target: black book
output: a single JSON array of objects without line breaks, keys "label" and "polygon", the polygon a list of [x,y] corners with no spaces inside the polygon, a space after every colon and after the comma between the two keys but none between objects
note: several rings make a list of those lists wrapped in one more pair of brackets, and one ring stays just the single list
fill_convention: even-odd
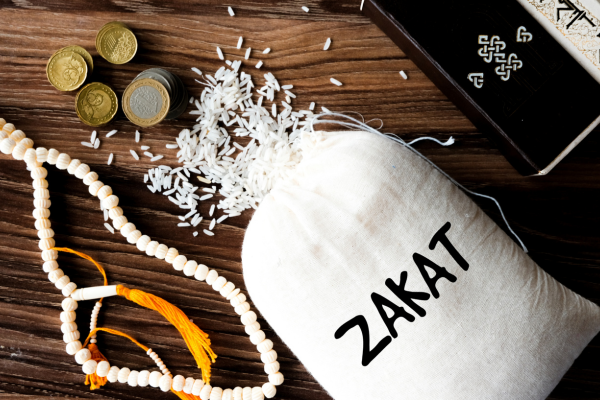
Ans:
[{"label": "black book", "polygon": [[[600,121],[600,83],[516,0],[465,0],[461,1],[435,0],[428,1],[402,0],[365,0],[363,10],[464,113],[477,127],[494,141],[514,167],[523,175],[545,175],[596,127]],[[567,11],[558,17],[577,17],[577,24],[593,23],[594,19]]]}]

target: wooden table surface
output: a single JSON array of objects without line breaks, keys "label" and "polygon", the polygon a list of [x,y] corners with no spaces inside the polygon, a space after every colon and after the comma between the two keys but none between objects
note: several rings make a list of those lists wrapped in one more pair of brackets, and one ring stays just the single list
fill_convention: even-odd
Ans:
[{"label": "wooden table surface", "polygon": [[[94,79],[111,85],[119,95],[140,70],[163,66],[181,77],[192,95],[198,96],[203,88],[194,82],[193,66],[210,73],[222,66],[214,48],[219,45],[231,59],[242,59],[244,51],[235,49],[239,35],[254,49],[273,48],[270,54],[253,53],[265,62],[260,74],[253,68],[256,58],[244,64],[244,70],[254,74],[256,83],[262,84],[262,73],[272,71],[282,84],[292,84],[298,97],[293,105],[304,108],[312,101],[336,111],[360,111],[366,119],[381,118],[386,130],[410,139],[430,134],[443,140],[453,135],[458,142],[448,149],[424,143],[418,149],[467,187],[498,198],[511,224],[530,249],[531,258],[562,283],[594,302],[600,301],[600,213],[600,136],[596,130],[547,177],[527,178],[518,175],[495,148],[374,24],[360,14],[359,0],[319,1],[234,0],[225,5],[213,0],[46,1],[0,0],[0,116],[19,127],[40,146],[58,149],[90,165],[113,188],[130,220],[144,233],[217,270],[244,289],[240,252],[245,229],[252,215],[249,211],[218,226],[214,237],[192,236],[193,228],[176,228],[180,210],[163,196],[150,194],[141,177],[151,165],[146,158],[135,162],[128,151],[140,146],[134,143],[135,127],[120,113],[111,124],[98,130],[103,143],[97,151],[79,144],[90,139],[91,129],[79,121],[74,110],[74,93],[60,93],[46,80],[45,64],[54,51],[66,45],[81,44],[95,57]],[[84,384],[81,369],[64,350],[59,317],[62,296],[44,274],[34,226],[31,181],[24,163],[0,154],[0,398],[16,396],[135,399],[150,398],[174,399],[173,394],[112,383],[92,393]],[[118,234],[107,232],[97,199],[91,198],[85,185],[65,172],[49,167],[52,220],[58,246],[68,246],[90,254],[106,268],[110,282],[147,290],[179,306],[210,336],[219,358],[213,369],[213,384],[226,387],[255,385],[265,380],[261,361],[229,304],[211,289],[173,270],[164,262],[141,254]],[[106,300],[98,324],[126,331],[158,352],[174,374],[198,375],[192,359],[177,331],[156,313],[136,306],[120,297]],[[594,339],[554,391],[550,399],[600,399],[599,338]],[[266,335],[274,341],[286,382],[278,391],[277,399],[331,399],[269,327]],[[94,37],[100,26],[112,20],[122,20],[134,30],[140,46],[134,61],[124,65],[111,65],[96,54]],[[182,129],[191,127],[195,118],[186,113],[182,118],[141,130],[141,144],[165,155],[165,165],[177,166],[175,151],[164,148]],[[149,369],[153,362],[138,348],[121,338],[100,334],[99,347],[114,364]],[[100,276],[91,263],[68,255],[60,255],[61,268],[81,287],[101,284]],[[93,301],[80,303],[77,322],[85,336]],[[476,200],[502,226],[497,210],[489,202]],[[328,82],[332,75],[345,83],[339,89]],[[334,40],[330,51],[321,51],[327,36]],[[236,17],[228,16],[226,5],[234,6]],[[120,132],[111,138],[103,137],[112,128]],[[204,202],[200,210],[206,214],[212,202]],[[400,79],[398,70],[407,71],[409,80]],[[107,158],[112,151],[116,160],[108,167]],[[303,4],[310,8],[309,14],[300,10]]]}]

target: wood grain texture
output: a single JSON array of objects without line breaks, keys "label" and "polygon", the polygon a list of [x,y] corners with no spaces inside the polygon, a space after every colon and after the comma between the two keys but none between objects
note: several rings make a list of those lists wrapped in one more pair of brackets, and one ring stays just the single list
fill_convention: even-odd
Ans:
[{"label": "wood grain texture", "polygon": [[[75,94],[58,92],[46,81],[45,63],[57,48],[78,43],[93,53],[95,64],[94,79],[111,85],[119,95],[139,72],[150,67],[164,67],[180,75],[193,96],[201,94],[190,66],[209,72],[221,67],[214,46],[219,45],[231,60],[243,58],[243,50],[234,49],[240,35],[253,50],[274,49],[268,56],[255,52],[266,63],[261,72],[272,71],[283,84],[294,84],[299,108],[313,102],[337,111],[348,110],[362,113],[366,119],[382,119],[386,130],[410,139],[426,135],[457,138],[457,144],[447,149],[424,143],[418,148],[463,185],[499,199],[511,224],[529,247],[532,258],[563,284],[592,301],[600,302],[600,216],[596,208],[600,201],[600,138],[595,131],[547,177],[529,178],[520,177],[497,151],[383,33],[358,12],[359,0],[323,1],[233,0],[236,18],[229,17],[223,4],[213,0],[58,1],[0,0],[0,116],[26,132],[40,146],[59,149],[90,165],[118,195],[129,219],[143,232],[220,271],[228,279],[244,289],[240,251],[250,211],[217,227],[215,237],[192,237],[192,229],[176,228],[178,209],[163,196],[150,194],[141,178],[150,165],[145,158],[136,163],[130,156],[135,129],[120,112],[112,124],[99,130],[102,144],[98,151],[82,147],[79,142],[88,140],[92,129],[79,122],[73,107]],[[61,296],[42,270],[34,225],[31,180],[22,163],[0,154],[0,399],[18,396],[31,399],[72,397],[117,399],[174,398],[154,389],[133,389],[121,384],[110,384],[92,393],[84,384],[80,367],[65,353],[59,319]],[[143,256],[119,234],[111,235],[104,227],[99,205],[80,181],[54,168],[49,168],[52,220],[58,244],[87,252],[106,267],[110,281],[147,290],[179,306],[210,335],[219,358],[213,369],[213,384],[226,387],[264,383],[263,365],[229,304],[211,289],[171,269],[164,262]],[[128,332],[158,352],[174,374],[197,375],[192,358],[176,330],[155,313],[141,309],[121,298],[110,298],[101,311],[99,323]],[[553,400],[600,399],[600,339],[594,339],[549,398]],[[93,48],[96,30],[111,19],[126,22],[138,36],[139,52],[131,63],[119,66],[106,63]],[[286,380],[278,392],[277,399],[331,399],[269,328],[266,335],[274,340]],[[189,115],[142,131],[142,144],[167,157],[164,164],[176,166],[175,152],[164,147],[181,129],[191,127],[195,118]],[[115,365],[150,369],[152,360],[126,340],[100,334],[100,347]],[[61,268],[80,286],[99,285],[102,279],[92,265],[75,257],[60,255]],[[77,322],[84,335],[93,303],[80,303]],[[503,226],[492,204],[478,200],[483,209]],[[244,66],[262,84],[262,76],[253,68],[257,58]],[[328,82],[331,75],[345,83],[339,89]],[[327,36],[333,39],[331,51],[321,51]],[[411,79],[403,81],[397,71],[405,69]],[[108,140],[103,137],[112,128],[120,132]],[[116,155],[112,166],[105,165],[110,152]],[[201,211],[206,214],[212,202],[202,204]],[[307,14],[299,8],[305,4],[312,10]]]}]

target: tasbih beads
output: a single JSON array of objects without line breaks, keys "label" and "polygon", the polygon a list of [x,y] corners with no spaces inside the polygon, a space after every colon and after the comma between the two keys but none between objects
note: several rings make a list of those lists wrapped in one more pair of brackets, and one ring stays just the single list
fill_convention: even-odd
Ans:
[{"label": "tasbih beads", "polygon": [[[44,272],[48,273],[48,278],[66,298],[62,301],[61,326],[67,353],[73,356],[88,378],[92,377],[91,389],[99,387],[107,381],[125,383],[133,387],[156,387],[165,392],[174,391],[179,397],[194,396],[204,400],[258,400],[275,397],[277,385],[281,385],[284,380],[272,341],[266,337],[244,294],[229,281],[215,270],[179,254],[177,249],[158,242],[143,234],[125,216],[111,187],[102,183],[97,173],[91,171],[89,166],[55,149],[33,148],[33,141],[11,124],[0,118],[0,152],[11,155],[16,159],[25,161],[30,171],[34,189],[34,207],[33,215],[38,233]],[[106,328],[97,328],[97,319],[103,303],[98,300],[91,314],[89,346],[83,346],[76,322],[77,300],[90,300],[115,295],[131,296],[134,291],[116,286],[77,289],[77,285],[60,269],[57,261],[58,254],[49,218],[51,202],[48,188],[47,171],[43,166],[43,162],[55,166],[82,180],[89,188],[90,194],[100,199],[102,208],[107,210],[113,225],[129,242],[148,255],[164,260],[186,276],[205,282],[229,301],[241,320],[252,343],[257,346],[269,381],[262,386],[228,389],[208,385],[209,374],[200,379],[178,375],[174,377],[156,353],[123,333]],[[156,363],[160,371],[139,371],[113,366],[102,356],[95,353],[96,334],[99,330],[128,337],[147,352],[148,356]]]}]

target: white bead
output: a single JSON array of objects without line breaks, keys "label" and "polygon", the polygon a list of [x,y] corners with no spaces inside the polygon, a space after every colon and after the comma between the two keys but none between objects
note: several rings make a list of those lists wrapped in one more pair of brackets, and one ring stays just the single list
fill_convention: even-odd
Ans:
[{"label": "white bead", "polygon": [[271,374],[267,377],[269,378],[269,382],[276,386],[281,385],[284,381],[284,377],[282,373],[280,372],[278,372],[274,374]]},{"label": "white bead", "polygon": [[243,396],[242,398],[243,393],[243,389],[240,387],[235,387],[233,390],[233,400],[243,400]]},{"label": "white bead", "polygon": [[242,396],[243,400],[252,400],[252,388],[250,387],[244,387],[243,389]]},{"label": "white bead", "polygon": [[61,170],[65,170],[67,169],[69,164],[70,164],[71,158],[68,154],[64,153],[61,153],[58,157],[56,163],[56,167]]},{"label": "white bead", "polygon": [[58,251],[56,250],[49,250],[45,251],[42,251],[41,255],[43,260],[45,261],[49,261],[56,260],[58,257]]},{"label": "white bead", "polygon": [[183,255],[177,255],[179,256],[175,257],[172,264],[173,264],[173,268],[178,271],[182,271],[184,269],[185,265],[187,262],[187,258]]},{"label": "white bead", "polygon": [[148,386],[149,382],[150,373],[148,370],[144,370],[140,372],[138,376],[138,384],[140,387],[144,387]]},{"label": "white bead", "polygon": [[46,239],[42,239],[40,240],[38,245],[41,250],[48,250],[52,249],[55,245],[55,240],[52,238],[48,238]]},{"label": "white bead", "polygon": [[39,230],[48,229],[50,229],[51,225],[51,224],[50,220],[46,219],[39,219],[35,221],[35,228]]},{"label": "white bead", "polygon": [[233,400],[233,390],[231,389],[226,389],[223,391],[222,400]]},{"label": "white bead", "polygon": [[183,390],[183,387],[185,383],[185,378],[181,375],[177,375],[173,378],[172,385],[172,389],[177,392],[179,392]]},{"label": "white bead", "polygon": [[107,376],[107,380],[112,383],[116,383],[118,380],[118,375],[120,371],[120,370],[118,367],[114,366],[112,366],[109,371]]},{"label": "white bead", "polygon": [[81,165],[81,161],[77,159],[72,159],[67,168],[67,172],[72,175],[74,174],[76,169]]},{"label": "white bead", "polygon": [[261,355],[261,361],[266,364],[269,363],[273,362],[277,360],[277,353],[275,350],[271,350],[262,354]]},{"label": "white bead", "polygon": [[205,384],[201,379],[196,379],[194,382],[194,384],[192,390],[192,395],[199,397],[200,394]]},{"label": "white bead", "polygon": [[96,374],[100,377],[107,377],[111,367],[110,366],[109,362],[105,360],[98,362],[98,364],[96,370]]},{"label": "white bead", "polygon": [[186,378],[185,383],[183,387],[183,392],[187,394],[191,394],[195,381],[195,379],[191,377],[187,377],[189,378]]},{"label": "white bead", "polygon": [[46,169],[43,167],[34,167],[36,168],[32,168],[30,175],[32,179],[36,180],[37,179],[44,179],[46,178],[48,173]]},{"label": "white bead", "polygon": [[250,335],[260,330],[260,326],[259,322],[255,322],[246,326],[245,327],[245,331],[247,335]]},{"label": "white bead", "polygon": [[61,326],[61,331],[64,333],[72,332],[76,330],[77,330],[77,326],[75,322],[66,322],[68,323],[63,323]]},{"label": "white bead", "polygon": [[122,215],[114,219],[113,220],[113,225],[115,229],[119,230],[125,225],[129,222],[128,221],[126,217]]},{"label": "white bead", "polygon": [[115,195],[110,195],[102,201],[102,207],[109,210],[115,208],[119,203],[119,198]]},{"label": "white bead", "polygon": [[33,213],[33,217],[36,219],[46,219],[50,217],[50,213],[51,214],[49,209],[34,209]]},{"label": "white bead", "polygon": [[128,243],[132,244],[136,244],[139,239],[140,239],[142,235],[140,231],[139,230],[135,230],[127,235],[127,239]]},{"label": "white bead", "polygon": [[60,278],[54,283],[57,289],[61,290],[70,282],[70,278],[66,275],[65,275]]},{"label": "white bead", "polygon": [[24,158],[25,152],[27,151],[28,147],[27,147],[22,143],[17,143],[15,147],[13,148],[12,155],[14,159],[19,160],[23,160]]},{"label": "white bead", "polygon": [[222,400],[223,389],[219,387],[213,387],[210,394],[210,400]]},{"label": "white bead", "polygon": [[202,400],[209,400],[211,391],[212,390],[212,386],[208,384],[206,384],[202,389],[199,396]]},{"label": "white bead", "polygon": [[141,251],[145,251],[148,244],[151,240],[149,236],[145,235],[144,235],[140,237],[140,238],[136,243],[137,248]]},{"label": "white bead", "polygon": [[82,367],[83,372],[87,375],[93,374],[96,370],[97,366],[97,361],[90,359],[83,364]]},{"label": "white bead", "polygon": [[32,184],[34,189],[47,189],[49,185],[47,180],[43,178],[38,178],[40,179],[33,179]]},{"label": "white bead", "polygon": [[203,264],[197,264],[197,267],[195,271],[194,278],[199,281],[204,281],[206,278],[208,274],[208,270],[209,270],[207,266]]},{"label": "white bead", "polygon": [[75,359],[78,364],[82,365],[87,361],[91,359],[91,353],[89,349],[85,348],[81,348],[75,355]]},{"label": "white bead", "polygon": [[40,209],[47,209],[51,207],[51,200],[47,199],[34,199],[34,207]]},{"label": "white bead", "polygon": [[128,377],[130,373],[130,369],[126,367],[125,367],[121,369],[120,370],[118,376],[118,382],[121,383],[125,383],[128,381]]},{"label": "white bead", "polygon": [[172,386],[172,380],[173,380],[170,375],[164,375],[160,378],[159,383],[159,385],[160,389],[164,392],[166,392],[170,390]]},{"label": "white bead", "polygon": [[250,310],[250,305],[248,302],[244,302],[234,307],[234,311],[239,315],[241,315],[245,313]]},{"label": "white bead", "polygon": [[26,136],[24,132],[20,130],[15,130],[10,134],[10,138],[14,140],[17,143],[26,138]]},{"label": "white bead", "polygon": [[50,165],[54,165],[56,164],[58,159],[59,153],[56,149],[50,149],[48,152],[47,157],[47,161]]},{"label": "white bead", "polygon": [[165,259],[168,249],[167,245],[161,244],[156,249],[155,257],[162,260],[163,259]]},{"label": "white bead", "polygon": [[0,122],[3,122],[4,126],[3,124],[2,131],[4,131],[6,133],[10,134],[15,130],[15,126],[11,123],[5,123],[7,122],[3,119],[1,119]]},{"label": "white bead", "polygon": [[225,277],[221,276],[220,276],[213,282],[212,286],[213,290],[218,291],[219,291],[224,287],[227,282],[227,280]]},{"label": "white bead", "polygon": [[208,273],[208,275],[206,277],[206,282],[208,285],[212,285],[217,279],[219,275],[218,276],[218,272],[214,270],[210,270]]},{"label": "white bead", "polygon": [[36,150],[32,148],[28,148],[25,152],[23,160],[29,165],[32,164],[38,165]]},{"label": "white bead", "polygon": [[62,292],[63,296],[67,297],[71,295],[77,288],[77,285],[73,282],[69,282],[66,286],[62,288]]},{"label": "white bead", "polygon": [[173,263],[175,258],[179,255],[179,253],[177,249],[173,247],[172,247],[168,249],[168,250],[165,257],[165,261],[170,264],[172,264]]},{"label": "white bead", "polygon": [[153,387],[159,387],[160,383],[159,384],[161,377],[162,379],[162,373],[161,373],[158,371],[154,371],[150,373],[149,381],[149,385]]},{"label": "white bead", "polygon": [[138,381],[139,371],[135,370],[134,370],[129,373],[127,382],[129,386],[133,387],[137,387],[138,385]]},{"label": "white bead", "polygon": [[269,339],[265,339],[265,340],[257,345],[257,349],[261,354],[264,353],[265,353],[273,349],[273,342]]},{"label": "white bead", "polygon": [[90,184],[88,189],[90,194],[93,196],[96,196],[100,188],[101,188],[104,186],[103,182],[97,180]]},{"label": "white bead", "polygon": [[37,199],[49,199],[50,197],[50,192],[46,189],[38,189],[34,190],[34,198]]},{"label": "white bead", "polygon": [[64,276],[64,271],[63,273],[62,269],[54,269],[56,270],[52,270],[48,275],[48,278],[50,282],[54,283],[63,276]]},{"label": "white bead", "polygon": [[97,181],[99,177],[97,173],[95,172],[88,172],[83,179],[83,183],[88,186],[92,184],[93,182]]},{"label": "white bead", "polygon": [[227,297],[235,288],[235,284],[234,284],[231,282],[227,282],[220,290],[220,295],[224,297]]},{"label": "white bead", "polygon": [[156,241],[150,241],[147,246],[146,249],[146,254],[149,256],[154,256],[158,247],[159,243]]},{"label": "white bead", "polygon": [[238,295],[230,300],[230,304],[234,307],[235,307],[242,303],[246,301],[246,297],[243,293],[239,293]]},{"label": "white bead", "polygon": [[278,372],[279,372],[280,365],[278,361],[273,361],[275,362],[269,363],[264,365],[264,369],[265,371],[268,375],[277,373]]},{"label": "white bead", "polygon": [[251,324],[257,321],[257,316],[255,312],[253,311],[248,311],[241,316],[241,321],[244,326],[247,325]]},{"label": "white bead", "polygon": [[65,323],[68,322],[74,322],[76,318],[76,313],[72,311],[64,311],[60,313],[60,316],[61,322]]},{"label": "white bead", "polygon": [[44,262],[43,267],[44,272],[49,273],[58,269],[58,264],[55,260],[52,260]]},{"label": "white bead", "polygon": [[109,210],[109,217],[113,220],[121,216],[123,216],[123,211],[121,207],[114,207]]},{"label": "white bead", "polygon": [[83,179],[90,171],[90,167],[86,164],[80,164],[76,170],[75,171],[75,176],[80,179]]},{"label": "white bead", "polygon": [[100,200],[104,200],[105,199],[109,196],[113,194],[113,191],[111,187],[107,185],[103,185],[98,191],[96,195]]},{"label": "white bead", "polygon": [[74,311],[77,309],[78,305],[76,301],[71,298],[65,298],[62,302],[61,304],[64,311]]},{"label": "white bead", "polygon": [[230,301],[237,296],[240,292],[240,288],[236,288],[236,289],[232,291],[229,295],[227,295],[226,299]]},{"label": "white bead", "polygon": [[65,343],[69,343],[80,339],[80,332],[77,330],[69,332],[63,334],[63,340]]},{"label": "white bead", "polygon": [[78,351],[82,349],[82,345],[80,341],[75,341],[68,343],[66,346],[66,350],[67,354],[71,355],[75,355]]},{"label": "white bead", "polygon": [[36,157],[37,161],[42,163],[47,161],[48,155],[48,151],[46,148],[42,147],[38,147],[36,150]]},{"label": "white bead", "polygon": [[250,341],[255,345],[257,345],[265,340],[266,336],[264,332],[265,331],[260,330],[250,335]]},{"label": "white bead", "polygon": [[10,138],[4,138],[0,143],[0,151],[4,154],[11,154],[13,150],[16,146],[16,144],[14,140]]},{"label": "white bead", "polygon": [[254,387],[252,390],[252,400],[264,400],[264,395],[261,387]]},{"label": "white bead", "polygon": [[262,392],[266,398],[273,398],[276,394],[277,391],[275,387],[272,383],[265,383],[262,387]]}]

